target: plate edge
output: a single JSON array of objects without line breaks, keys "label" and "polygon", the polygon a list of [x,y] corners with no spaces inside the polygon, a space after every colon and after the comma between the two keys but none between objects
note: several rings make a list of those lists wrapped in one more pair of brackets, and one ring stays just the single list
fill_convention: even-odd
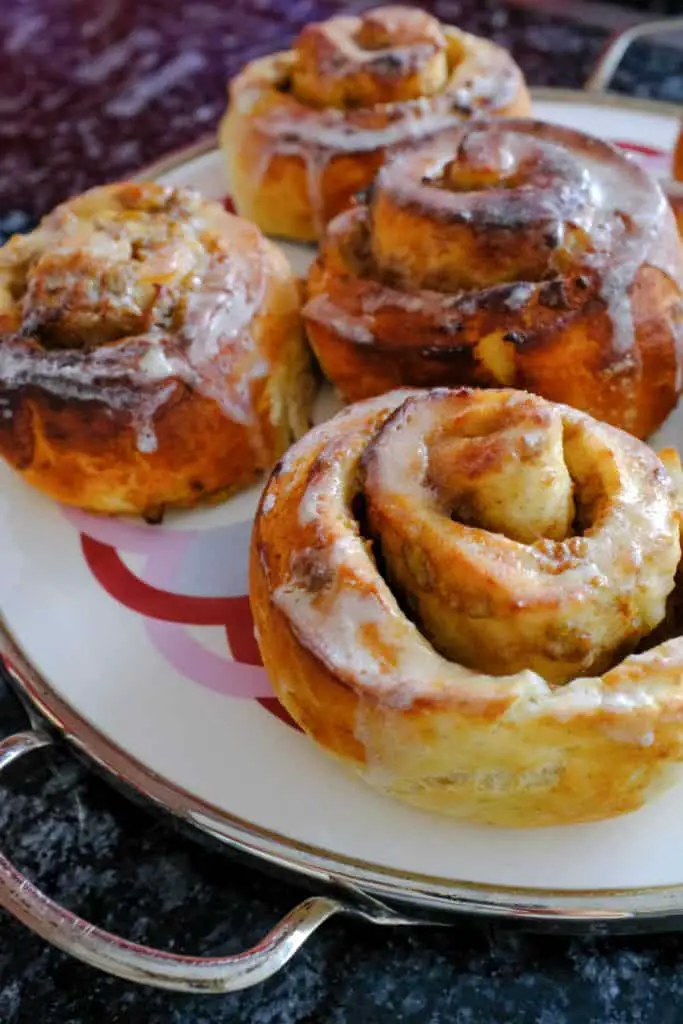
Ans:
[{"label": "plate edge", "polygon": [[[35,669],[0,616],[0,656],[13,683],[66,740],[109,775],[113,775],[146,800],[165,809],[188,824],[249,855],[273,863],[293,873],[329,883],[358,886],[380,898],[409,902],[412,906],[528,920],[583,921],[588,925],[625,919],[649,928],[653,919],[670,919],[683,914],[683,884],[639,889],[558,890],[503,886],[408,873],[347,857],[301,843],[231,815],[157,774],[126,752],[87,721]],[[677,104],[610,93],[599,93],[543,87],[531,89],[532,99],[627,109],[679,118],[683,111]],[[172,151],[133,174],[131,180],[156,178],[219,148],[214,134]]]}]

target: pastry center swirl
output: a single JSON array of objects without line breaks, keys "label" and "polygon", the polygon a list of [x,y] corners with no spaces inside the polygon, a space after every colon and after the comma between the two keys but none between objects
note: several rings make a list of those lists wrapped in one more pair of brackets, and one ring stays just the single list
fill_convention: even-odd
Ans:
[{"label": "pastry center swirl", "polygon": [[295,43],[296,62],[292,73],[292,89],[298,99],[312,106],[347,108],[367,107],[380,103],[400,102],[434,94],[446,86],[453,58],[449,53],[447,41],[437,20],[424,12],[399,6],[389,6],[370,11],[361,17],[343,16],[307,26]]},{"label": "pastry center swirl", "polygon": [[[404,401],[363,446],[355,476],[358,491],[341,523],[354,516],[358,532],[367,538],[379,572],[423,636],[449,661],[491,675],[511,675],[529,668],[555,684],[606,670],[631,651],[664,619],[666,598],[673,588],[679,548],[667,476],[654,458],[648,467],[633,454],[629,437],[620,445],[620,434],[570,410],[524,393],[461,391],[436,390]],[[314,474],[316,492],[322,494],[332,472],[329,452]],[[635,478],[656,497],[647,507],[635,499]],[[333,577],[318,573],[322,600],[328,599]]]},{"label": "pastry center swirl", "polygon": [[207,252],[191,215],[193,200],[187,193],[162,189],[156,202],[134,188],[119,190],[115,204],[89,216],[78,215],[62,207],[43,221],[40,228],[25,240],[25,261],[14,261],[12,289],[17,299],[18,333],[37,340],[46,348],[91,348],[133,335],[171,329],[177,325],[184,285],[206,269]]},{"label": "pastry center swirl", "polygon": [[[632,244],[633,226],[612,215],[621,203],[628,212],[633,199],[627,188],[617,196],[607,170],[601,179],[592,172],[591,155],[564,149],[552,139],[539,138],[531,121],[522,132],[514,121],[510,125],[468,126],[453,137],[401,158],[380,173],[370,207],[371,251],[379,271],[398,283],[441,291],[484,288],[513,281],[539,282],[562,274],[568,267],[601,270],[601,254],[612,252],[619,236],[625,245]],[[396,246],[397,231],[411,238],[411,246]]]},{"label": "pastry center swirl", "polygon": [[530,545],[545,539],[562,542],[572,537],[575,512],[575,487],[564,450],[562,418],[554,409],[521,402],[510,409],[478,408],[465,422],[456,420],[443,430],[439,430],[429,439],[422,486],[432,491],[438,504],[453,520]]}]

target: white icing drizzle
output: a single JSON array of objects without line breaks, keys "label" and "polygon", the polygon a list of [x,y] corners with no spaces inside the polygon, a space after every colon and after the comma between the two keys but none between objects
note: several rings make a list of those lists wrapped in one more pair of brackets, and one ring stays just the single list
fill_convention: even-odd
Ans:
[{"label": "white icing drizzle", "polygon": [[232,257],[227,264],[220,264],[203,277],[188,294],[183,333],[189,343],[188,360],[196,368],[202,393],[214,399],[233,422],[253,427],[252,443],[260,455],[266,443],[258,431],[258,419],[254,414],[252,387],[255,382],[265,378],[269,371],[269,364],[258,353],[250,335],[249,327],[264,298],[266,285],[265,268],[258,238],[253,238],[243,260]]},{"label": "white icing drizzle", "polygon": [[327,294],[321,293],[312,298],[306,305],[306,314],[312,320],[323,323],[349,340],[359,344],[372,344],[374,337],[372,330],[372,322],[368,323],[364,316],[355,316],[346,311]]},{"label": "white icing drizzle", "polygon": [[323,177],[328,164],[336,156],[343,154],[359,154],[409,145],[462,121],[462,113],[432,111],[427,100],[419,99],[399,105],[385,105],[397,108],[393,121],[381,128],[355,126],[344,111],[336,110],[314,111],[307,108],[305,114],[298,110],[291,111],[280,109],[255,120],[255,125],[263,137],[263,152],[254,174],[264,176],[275,156],[295,156],[304,161],[309,201],[317,231],[323,226],[322,191]]},{"label": "white icing drizzle", "polygon": [[532,298],[536,289],[534,285],[527,283],[522,283],[515,286],[504,300],[503,304],[507,309],[514,310],[518,310],[524,308]]},{"label": "white icing drizzle", "polygon": [[63,401],[95,402],[116,412],[130,415],[140,453],[151,453],[157,448],[154,420],[155,416],[168,400],[174,389],[173,379],[192,384],[196,375],[183,356],[166,354],[159,344],[139,338],[137,347],[116,345],[94,349],[86,353],[64,350],[47,352],[28,342],[0,343],[0,386],[5,392],[5,401],[9,400],[11,392],[28,387],[36,387]]},{"label": "white icing drizzle", "polygon": [[304,149],[312,147],[326,154],[327,159],[342,153],[364,153],[417,141],[461,122],[463,114],[438,109],[425,97],[398,104],[385,104],[383,112],[389,123],[381,127],[372,127],[376,117],[363,119],[362,111],[354,112],[356,120],[347,112],[335,109],[327,109],[322,111],[279,108],[257,119],[257,128],[271,141],[272,153],[283,153],[308,156]]},{"label": "white icing drizzle", "polygon": [[[373,190],[377,196],[386,190],[400,207],[419,208],[425,217],[424,244],[429,245],[429,221],[456,219],[484,237],[489,229],[510,229],[510,244],[515,245],[515,232],[557,232],[558,249],[551,249],[545,266],[539,266],[539,278],[495,287],[501,308],[511,317],[506,330],[537,296],[542,301],[544,282],[582,274],[598,281],[598,291],[607,308],[613,327],[611,373],[629,373],[634,367],[634,326],[630,292],[640,268],[648,265],[658,269],[675,282],[683,282],[683,257],[673,214],[659,185],[609,144],[568,129],[520,119],[463,124],[408,152],[399,155],[380,171]],[[441,295],[415,284],[392,288],[381,283],[381,268],[371,260],[367,272],[361,272],[362,288],[360,307],[349,308],[349,296],[357,294],[351,289],[322,301],[315,295],[304,308],[305,316],[331,327],[344,337],[365,345],[376,340],[372,315],[384,306],[422,312],[437,328],[478,313],[490,300],[492,288],[461,292],[457,288]],[[338,216],[327,229],[331,245],[365,246],[381,226],[370,224],[369,207],[360,207]],[[501,177],[504,186],[460,191],[434,185],[453,163],[456,171],[461,162],[468,173],[493,172]],[[567,253],[562,249],[568,231],[584,233],[586,241],[573,241]],[[522,179],[506,185],[504,180],[517,173]],[[524,321],[524,332],[533,334],[534,324]],[[562,264],[555,270],[556,252],[562,253]],[[567,254],[573,263],[572,271],[567,271]]]},{"label": "white icing drizzle", "polygon": [[[445,38],[459,58],[452,64],[445,87],[434,95],[350,110],[312,107],[285,93],[265,111],[258,109],[262,97],[287,80],[297,61],[296,51],[286,51],[252,62],[234,82],[231,91],[232,103],[244,116],[253,113],[253,126],[261,137],[262,158],[254,174],[263,177],[275,155],[296,156],[305,163],[310,203],[314,218],[320,224],[322,217],[322,180],[327,164],[337,155],[367,153],[381,150],[398,151],[457,124],[477,113],[494,113],[512,103],[522,81],[521,74],[508,54],[497,45],[443,25]],[[349,60],[356,65],[376,60],[383,51],[359,49]],[[342,60],[337,75],[348,73],[349,62]]]},{"label": "white icing drizzle", "polygon": [[[376,566],[371,552],[352,521],[347,482],[355,477],[359,460],[370,442],[380,451],[375,485],[383,492],[404,496],[426,509],[437,501],[425,481],[426,447],[442,391],[425,392],[398,392],[356,405],[313,431],[290,450],[288,462],[298,503],[298,520],[309,542],[291,553],[287,569],[273,590],[272,598],[302,642],[318,655],[336,676],[389,707],[409,708],[423,696],[475,706],[505,697],[510,700],[502,719],[512,722],[548,714],[561,721],[597,711],[605,712],[597,726],[616,742],[648,746],[653,742],[653,715],[659,716],[683,679],[683,645],[675,640],[645,653],[628,658],[602,678],[577,678],[557,688],[530,670],[503,677],[485,676],[443,658],[404,614]],[[585,554],[560,580],[551,573],[551,585],[572,591],[599,575],[611,581],[617,566],[633,566],[632,586],[639,586],[640,569],[665,535],[669,540],[674,503],[666,473],[654,474],[655,456],[639,442],[564,406],[556,406],[565,421],[580,433],[578,443],[619,479],[617,490],[586,539]],[[529,547],[520,544],[520,595],[534,591],[534,581],[522,577],[540,570]],[[372,769],[373,731],[362,702],[356,734],[366,748]],[[670,590],[671,580],[662,569],[660,600]],[[529,425],[531,447],[538,446],[538,426]],[[476,401],[490,401],[495,392],[473,392]],[[522,406],[529,396],[513,394],[509,402]],[[289,487],[279,496],[285,503],[294,491]],[[388,435],[382,426],[394,412]],[[620,579],[627,593],[631,584]]]},{"label": "white icing drizzle", "polygon": [[[179,383],[217,402],[227,417],[247,428],[247,437],[257,454],[265,446],[252,396],[252,385],[268,375],[269,367],[251,339],[251,325],[262,304],[266,286],[266,258],[258,230],[187,190],[125,185],[96,189],[54,210],[32,235],[12,241],[0,252],[0,306],[4,287],[23,275],[27,285],[22,303],[23,319],[16,334],[6,334],[0,342],[0,385],[6,393],[33,386],[64,400],[92,401],[128,416],[143,455],[157,450],[154,419]],[[45,347],[39,342],[41,322],[49,324],[53,307],[61,317],[64,308],[70,317],[62,331],[83,331],[87,332],[82,347]]]},{"label": "white icing drizzle", "polygon": [[[421,296],[379,286],[375,290],[366,292],[361,298],[361,305],[363,312],[371,315],[389,306],[399,308],[409,312],[420,312],[423,308],[423,301]],[[315,320],[316,303],[312,300],[311,305],[314,311],[312,315]],[[441,298],[438,293],[434,293],[437,298]]]},{"label": "white icing drizzle", "polygon": [[150,454],[158,450],[158,441],[154,423],[155,415],[165,404],[174,390],[174,386],[171,382],[156,392],[156,402],[146,401],[142,404],[138,403],[132,413],[132,420],[133,428],[136,434],[138,451],[143,454]]},{"label": "white icing drizzle", "polygon": [[178,369],[162,348],[158,346],[150,346],[146,353],[142,356],[139,362],[139,369],[143,376],[153,381],[164,380],[178,373]]}]

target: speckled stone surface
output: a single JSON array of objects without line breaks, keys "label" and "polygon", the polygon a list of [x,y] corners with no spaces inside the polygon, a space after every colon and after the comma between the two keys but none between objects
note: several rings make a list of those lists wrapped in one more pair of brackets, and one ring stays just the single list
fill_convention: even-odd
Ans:
[{"label": "speckled stone surface", "polygon": [[[3,913],[0,917],[0,1024],[209,1024],[234,1021],[246,1024],[590,1024],[671,1024],[683,1020],[683,938],[673,935],[592,940],[526,935],[459,922],[453,929],[387,930],[345,921],[329,921],[280,976],[253,990],[226,997],[183,997],[136,987],[101,975],[51,949]],[[332,0],[224,0],[220,3],[197,0],[10,0],[0,5],[0,232],[22,230],[55,202],[96,182],[122,176],[166,151],[212,131],[223,107],[226,79],[246,59],[284,45],[302,23],[342,6]],[[91,919],[136,940],[183,952],[226,953],[250,946],[304,894],[218,852],[206,850],[119,795],[66,754],[36,754],[10,771],[0,784],[1,847],[48,892]],[[485,0],[437,0],[431,6],[442,18],[493,36],[512,49],[532,83],[580,87],[605,39],[604,32]],[[641,47],[630,54],[616,81],[622,91],[683,101],[683,57],[679,51]],[[8,691],[0,685],[0,727],[5,734],[25,723]]]},{"label": "speckled stone surface", "polygon": [[[391,930],[348,922],[328,922],[279,976],[257,988],[231,996],[185,997],[144,989],[102,976],[46,946],[4,915],[0,919],[0,1020],[5,1024],[204,1024],[233,1021],[248,1024],[518,1024],[636,1024],[653,1021],[669,1024],[683,1019],[683,983],[679,968],[683,939],[676,936],[590,940],[527,935],[477,927],[465,921],[449,929]],[[253,943],[277,918],[302,898],[301,890],[265,876],[220,853],[205,850],[111,790],[65,755],[36,754],[9,773],[0,791],[0,825],[5,853],[50,893],[92,919],[135,940],[160,945],[180,952],[229,953]],[[0,697],[0,713],[6,728],[22,720],[5,692]]]},{"label": "speckled stone surface", "polygon": [[[673,1024],[683,1019],[683,981],[680,970],[683,938],[673,935],[592,940],[532,935],[475,926],[465,920],[448,929],[392,930],[344,921],[328,921],[281,974],[257,988],[229,996],[186,997],[136,987],[99,974],[53,950],[3,914],[0,918],[0,1021],[4,1024],[205,1024],[234,1021],[246,1024],[590,1024]],[[11,770],[0,790],[0,826],[4,851],[47,891],[86,916],[133,939],[184,952],[225,954],[254,943],[278,917],[302,898],[302,890],[266,876],[222,854],[206,850],[127,801],[64,754],[37,754]],[[22,721],[4,690],[0,697],[0,714],[6,729]]]}]

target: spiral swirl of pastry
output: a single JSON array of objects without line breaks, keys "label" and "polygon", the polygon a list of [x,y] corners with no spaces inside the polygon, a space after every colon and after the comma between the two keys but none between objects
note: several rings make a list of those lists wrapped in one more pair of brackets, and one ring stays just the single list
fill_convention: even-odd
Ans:
[{"label": "spiral swirl of pastry", "polygon": [[341,16],[304,28],[291,50],[251,62],[230,84],[230,106],[221,128],[221,139],[229,169],[230,185],[238,210],[269,233],[305,241],[317,238],[325,222],[348,206],[355,194],[368,186],[387,155],[474,115],[503,116],[529,113],[529,99],[521,73],[504,49],[444,24],[422,11],[401,6],[379,7],[360,16]]},{"label": "spiral swirl of pastry", "polygon": [[305,731],[387,793],[439,812],[515,826],[604,818],[638,806],[683,755],[683,639],[673,639],[636,654],[637,645],[656,642],[680,559],[678,494],[672,478],[681,468],[669,452],[669,472],[652,450],[633,437],[577,411],[520,391],[465,389],[403,390],[353,405],[294,445],[272,473],[256,518],[252,544],[251,599],[262,656],[279,697]]},{"label": "spiral swirl of pastry", "polygon": [[397,6],[368,11],[363,17],[340,16],[321,23],[309,24],[293,44],[298,57],[292,73],[292,92],[298,99],[313,106],[347,109],[410,100],[432,95],[445,87],[449,74],[447,40],[437,20],[424,11]]},{"label": "spiral swirl of pastry", "polygon": [[156,514],[166,505],[191,505],[244,485],[274,462],[290,441],[294,425],[299,433],[306,427],[309,373],[299,320],[297,287],[283,256],[255,228],[193,192],[147,183],[125,183],[97,188],[56,208],[30,235],[13,237],[0,252],[0,452],[26,479],[61,501],[99,511]]},{"label": "spiral swirl of pastry", "polygon": [[394,159],[380,171],[368,201],[340,215],[330,225],[310,274],[304,316],[310,340],[325,372],[347,401],[362,398],[403,385],[458,385],[515,386],[570,404],[642,437],[653,431],[674,406],[681,387],[683,262],[674,220],[660,187],[615,147],[566,128],[513,119],[459,126]]}]

